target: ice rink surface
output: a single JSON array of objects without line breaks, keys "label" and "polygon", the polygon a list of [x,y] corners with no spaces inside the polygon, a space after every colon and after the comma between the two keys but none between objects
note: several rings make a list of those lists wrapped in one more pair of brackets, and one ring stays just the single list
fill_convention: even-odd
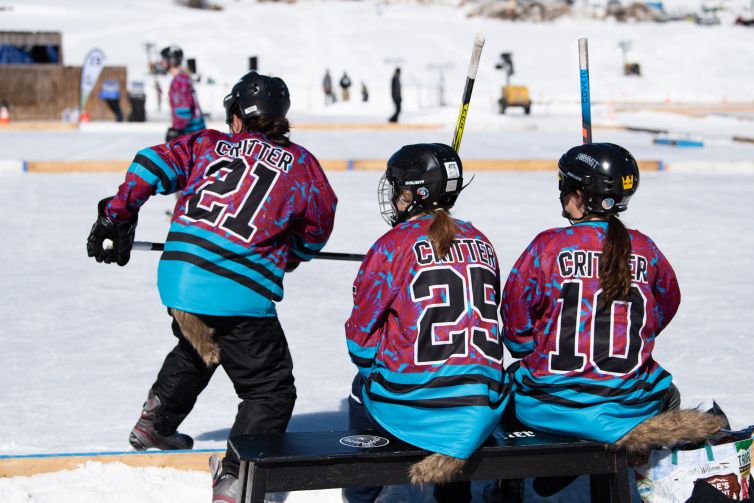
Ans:
[{"label": "ice rink surface", "polygon": [[[0,130],[0,160],[128,160],[141,148],[161,142],[168,126],[166,104],[158,112],[154,91],[155,77],[146,74],[144,43],[181,45],[188,57],[196,57],[202,77],[196,91],[213,128],[223,129],[221,99],[245,68],[251,52],[260,56],[261,70],[284,77],[292,90],[292,124],[383,123],[392,112],[388,85],[395,65],[403,65],[404,124],[437,124],[438,129],[356,131],[294,128],[293,138],[323,159],[384,159],[405,143],[450,141],[473,35],[480,31],[487,36],[461,153],[463,159],[553,159],[581,141],[576,38],[589,36],[595,141],[614,141],[630,149],[639,160],[662,160],[670,171],[646,173],[623,221],[652,237],[677,271],[683,298],[678,315],[657,340],[654,356],[673,375],[687,408],[717,400],[737,428],[754,423],[752,358],[754,259],[754,145],[733,141],[732,136],[754,137],[752,117],[754,30],[727,24],[704,28],[687,23],[625,24],[568,17],[553,23],[513,23],[468,16],[468,8],[374,1],[273,3],[215,0],[226,9],[211,13],[182,8],[171,0],[132,0],[114,3],[90,0],[6,0],[0,18],[5,30],[62,30],[65,65],[79,65],[90,48],[101,47],[112,65],[126,65],[130,81],[141,81],[147,91],[148,124],[90,123],[77,130]],[[0,210],[3,214],[0,277],[3,290],[0,305],[0,454],[128,450],[127,437],[163,359],[175,342],[156,290],[157,252],[135,252],[127,267],[106,266],[86,257],[85,241],[96,214],[96,201],[115,192],[123,174],[0,175]],[[286,295],[278,309],[294,358],[298,398],[290,429],[296,431],[346,428],[345,402],[355,370],[348,360],[342,326],[351,309],[351,284],[359,264],[314,260],[285,278]],[[114,503],[207,502],[210,498],[209,474],[91,463],[77,470],[29,477],[0,478],[0,501],[6,503]],[[473,221],[495,244],[504,276],[531,239],[541,230],[562,225],[554,166],[552,172],[526,173],[480,172],[457,202],[455,216]],[[328,175],[341,201],[328,251],[362,253],[388,228],[378,215],[376,197],[378,172],[333,172]],[[195,437],[197,448],[223,448],[238,403],[228,378],[219,370],[180,429]],[[528,118],[518,108],[501,117],[495,107],[504,75],[493,67],[502,51],[513,51],[516,68],[513,83],[528,85],[535,103]],[[355,83],[367,82],[371,100],[324,106],[319,83],[328,66],[337,80],[345,68]],[[173,197],[155,197],[141,210],[138,240],[163,241]],[[653,135],[610,128],[625,126],[660,129],[705,141],[703,149],[680,149],[654,145]],[[696,116],[669,114],[666,109],[683,102],[733,105],[725,112]],[[642,78],[624,78],[616,45],[622,40],[633,40],[630,57],[642,63]],[[339,490],[290,494],[289,503],[341,502]],[[430,489],[390,492],[380,502],[432,502]],[[445,64],[445,107],[438,107],[438,74],[429,65]],[[543,501],[528,494],[527,502],[577,502],[573,493]],[[667,0],[670,9],[694,8],[697,1]],[[238,30],[253,30],[253,36],[236,45]],[[481,486],[475,484],[475,501],[480,501]]]},{"label": "ice rink surface", "polygon": [[[86,256],[84,244],[100,198],[112,194],[122,178],[117,174],[26,175],[1,177],[0,198],[5,243],[0,248],[0,273],[3,283],[0,371],[3,393],[0,403],[0,454],[125,450],[127,437],[164,356],[174,343],[165,309],[161,306],[155,287],[158,252],[135,252],[126,268],[98,264]],[[750,351],[754,310],[749,295],[754,278],[754,235],[752,227],[754,176],[667,173],[646,173],[624,219],[628,226],[640,229],[654,239],[676,269],[684,298],[676,318],[658,338],[654,357],[672,373],[683,394],[683,406],[692,407],[717,399],[736,428],[754,422],[754,413],[749,397],[753,379]],[[347,357],[342,325],[351,309],[351,286],[358,264],[315,260],[286,277],[286,295],[278,310],[293,353],[299,395],[290,429],[298,431],[345,428],[345,402],[354,370]],[[490,237],[498,252],[504,274],[538,231],[567,223],[559,215],[555,173],[480,173],[458,201],[454,215],[471,221]],[[375,194],[378,172],[335,172],[328,175],[340,199],[335,230],[326,250],[363,253],[387,228],[378,213]],[[197,448],[222,448],[238,403],[227,377],[219,370],[181,429],[195,437]],[[163,241],[169,223],[165,214],[175,200],[158,196],[147,202],[140,215],[137,240]],[[0,496],[12,494],[20,485],[0,480]]]}]

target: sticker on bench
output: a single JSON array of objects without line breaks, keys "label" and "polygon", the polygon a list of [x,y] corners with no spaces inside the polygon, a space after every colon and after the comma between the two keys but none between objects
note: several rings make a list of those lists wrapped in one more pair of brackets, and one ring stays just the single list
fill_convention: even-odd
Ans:
[{"label": "sticker on bench", "polygon": [[389,444],[389,440],[383,437],[371,435],[354,435],[341,438],[339,442],[343,445],[350,447],[363,448],[372,448],[381,447]]}]

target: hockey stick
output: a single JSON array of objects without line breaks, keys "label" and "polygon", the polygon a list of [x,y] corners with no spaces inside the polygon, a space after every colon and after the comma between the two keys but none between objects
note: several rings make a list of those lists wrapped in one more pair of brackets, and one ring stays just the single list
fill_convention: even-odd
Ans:
[{"label": "hockey stick", "polygon": [[[314,258],[331,260],[352,261],[362,262],[366,255],[361,254],[343,253],[335,252],[320,252],[314,255]],[[143,251],[164,251],[164,243],[140,241],[135,241],[132,246],[132,250]]]},{"label": "hockey stick", "polygon": [[481,55],[481,52],[485,42],[485,38],[482,34],[477,33],[474,39],[474,43],[461,105],[453,138],[452,147],[458,154],[460,147],[461,141],[464,129],[468,110],[478,67]]},{"label": "hockey stick", "polygon": [[592,131],[590,102],[589,81],[588,43],[588,38],[578,38],[579,56],[580,80],[581,96],[582,118],[582,138],[584,144],[592,143]]}]

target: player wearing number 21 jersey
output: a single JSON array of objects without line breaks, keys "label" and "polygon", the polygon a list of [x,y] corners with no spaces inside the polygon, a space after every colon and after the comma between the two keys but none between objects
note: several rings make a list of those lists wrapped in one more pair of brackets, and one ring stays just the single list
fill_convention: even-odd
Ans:
[{"label": "player wearing number 21 jersey", "polygon": [[303,260],[308,260],[325,245],[332,224],[336,199],[317,160],[307,150],[293,143],[283,146],[270,142],[262,133],[248,132],[229,134],[213,130],[204,130],[138,152],[117,194],[104,210],[117,221],[131,218],[150,195],[180,192],[159,266],[158,285],[163,304],[181,310],[219,316],[275,316],[274,302],[282,300],[284,271]]},{"label": "player wearing number 21 jersey", "polygon": [[673,269],[653,241],[639,231],[626,229],[615,214],[625,209],[639,182],[638,166],[629,152],[613,144],[589,144],[571,149],[560,161],[560,185],[564,214],[574,225],[544,231],[535,238],[515,264],[504,288],[502,314],[505,344],[514,356],[523,358],[515,372],[515,408],[518,418],[525,424],[542,430],[560,432],[600,441],[615,442],[639,424],[666,408],[672,377],[651,357],[656,337],[670,322],[679,307],[680,293]]},{"label": "player wearing number 21 jersey", "polygon": [[[288,114],[290,95],[283,80],[249,71],[233,87],[224,102],[230,133],[208,130],[187,134],[167,143],[138,151],[116,195],[99,202],[98,216],[87,243],[88,253],[98,261],[125,265],[129,260],[139,208],[154,194],[179,193],[158,271],[158,286],[162,302],[173,316],[172,330],[179,342],[166,358],[150,391],[141,415],[128,440],[134,448],[187,449],[194,443],[188,435],[176,432],[219,365],[223,367],[241,401],[229,437],[249,433],[285,431],[296,399],[291,356],[274,305],[283,298],[283,275],[309,259],[325,245],[332,230],[337,200],[315,156],[289,140]],[[237,501],[239,460],[229,445],[222,463],[213,462],[213,503]],[[114,243],[111,250],[102,245],[107,238]]]}]

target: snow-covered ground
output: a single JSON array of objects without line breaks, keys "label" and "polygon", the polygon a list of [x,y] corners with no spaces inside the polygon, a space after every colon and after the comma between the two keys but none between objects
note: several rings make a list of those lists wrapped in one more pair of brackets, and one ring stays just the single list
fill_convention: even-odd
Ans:
[{"label": "snow-covered ground", "polygon": [[[622,24],[566,19],[550,24],[519,24],[465,17],[466,8],[405,3],[307,1],[291,4],[222,0],[223,12],[187,10],[168,0],[95,1],[91,0],[4,0],[0,23],[5,30],[62,30],[66,64],[79,64],[90,47],[103,48],[110,64],[128,65],[130,81],[144,81],[148,94],[149,124],[92,123],[79,131],[0,131],[0,160],[129,159],[138,148],[160,142],[167,126],[167,112],[157,112],[152,77],[145,75],[144,43],[183,45],[187,57],[196,57],[203,81],[197,85],[203,107],[212,114],[212,125],[221,128],[221,98],[246,68],[248,56],[259,55],[261,71],[282,75],[293,91],[292,121],[296,123],[383,122],[392,111],[387,86],[396,63],[404,67],[405,122],[443,125],[440,130],[337,131],[294,129],[293,138],[321,158],[385,158],[404,143],[450,140],[474,32],[483,32],[487,38],[461,153],[463,158],[554,159],[580,140],[576,38],[589,36],[595,124],[651,127],[705,138],[703,149],[675,149],[654,145],[650,134],[595,128],[594,139],[626,145],[639,159],[659,159],[671,165],[669,173],[646,173],[624,220],[653,237],[676,268],[684,297],[679,315],[657,341],[656,357],[675,377],[687,407],[717,399],[737,428],[754,423],[754,409],[748,396],[754,377],[750,360],[752,305],[749,296],[754,279],[754,234],[752,227],[754,176],[712,168],[727,160],[754,164],[754,145],[730,141],[733,135],[754,137],[751,110],[697,118],[643,110],[621,110],[618,102],[753,103],[754,29],[730,26]],[[26,175],[0,175],[0,207],[4,243],[0,250],[0,389],[0,454],[125,450],[127,437],[162,360],[174,342],[154,285],[158,253],[135,253],[127,267],[103,266],[86,257],[84,245],[99,198],[114,193],[122,174]],[[350,311],[355,263],[315,261],[286,278],[286,297],[278,309],[293,352],[299,397],[290,428],[297,431],[345,428],[345,401],[353,371],[347,357],[342,326]],[[13,503],[136,502],[209,502],[209,474],[89,464],[74,472],[0,479],[0,501]],[[481,173],[458,201],[456,215],[471,220],[493,240],[506,271],[534,235],[543,228],[565,224],[559,214],[554,173]],[[378,172],[341,172],[328,174],[341,202],[329,251],[363,252],[387,229],[377,213],[375,197]],[[227,377],[219,371],[182,428],[197,439],[196,448],[222,448],[236,409],[236,398]],[[494,106],[504,76],[493,66],[502,51],[514,51],[515,82],[529,85],[535,104],[529,118],[517,110],[500,117]],[[328,66],[337,80],[345,68],[357,87],[362,80],[370,87],[371,99],[324,107],[319,84]],[[163,241],[172,198],[154,198],[141,212],[137,240]],[[617,43],[630,38],[644,73],[643,78],[622,77]],[[290,494],[288,502],[340,501],[338,491]],[[452,63],[445,73],[447,107],[437,107],[438,73],[427,65]],[[416,491],[384,501],[431,501],[429,493]],[[672,168],[694,161],[702,173],[688,174]],[[674,0],[672,6],[698,7],[697,3]]]},{"label": "snow-covered ground", "polygon": [[[98,199],[115,191],[121,175],[42,175],[4,176],[0,184],[0,211],[4,216],[4,245],[0,250],[0,275],[5,290],[0,308],[2,351],[0,355],[0,452],[5,454],[122,450],[159,365],[174,341],[154,286],[158,253],[136,252],[127,267],[104,266],[86,257],[84,245]],[[753,376],[750,354],[752,306],[748,294],[754,278],[754,236],[751,227],[753,176],[647,173],[624,220],[652,236],[676,268],[684,297],[679,315],[657,341],[656,358],[672,373],[683,394],[683,406],[695,406],[716,398],[738,428],[754,422],[754,413],[748,393]],[[342,326],[351,308],[350,286],[357,269],[356,263],[314,261],[286,277],[286,297],[278,309],[293,352],[299,397],[290,429],[300,431],[345,428],[345,400],[354,370],[347,357]],[[529,241],[540,229],[565,223],[559,216],[554,173],[484,173],[479,173],[457,204],[456,215],[470,219],[488,234],[499,252],[502,270],[508,270]],[[378,173],[342,172],[329,175],[340,201],[334,234],[326,249],[333,251],[362,252],[387,228],[377,213],[375,195]],[[236,398],[228,379],[219,371],[181,428],[196,437],[196,448],[221,448],[235,413]],[[170,197],[157,197],[142,209],[137,239],[162,241],[168,225],[164,212],[174,203]],[[0,480],[0,501],[41,501],[54,489],[22,479]],[[85,491],[105,491],[97,470],[111,470],[90,467],[77,483]],[[152,481],[147,473],[139,475],[159,493],[161,477],[174,480],[170,471]],[[126,490],[129,501],[157,501]],[[68,474],[53,479],[55,488],[65,486]],[[106,501],[125,501],[108,492]],[[203,488],[208,478],[197,477],[195,482]],[[198,490],[196,498],[182,501],[205,501]],[[92,501],[73,497],[56,501]],[[195,479],[175,478],[176,485]]]}]

